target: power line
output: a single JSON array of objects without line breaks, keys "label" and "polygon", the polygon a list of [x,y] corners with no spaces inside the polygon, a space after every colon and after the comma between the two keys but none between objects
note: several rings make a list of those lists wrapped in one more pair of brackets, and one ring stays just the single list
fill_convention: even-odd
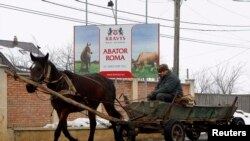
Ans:
[{"label": "power line", "polygon": [[[85,23],[85,21],[80,19],[72,18],[64,16],[53,14],[48,13],[39,11],[32,10],[18,7],[9,5],[3,4],[0,3],[0,7],[11,10],[13,10],[28,13],[38,15],[54,18],[58,19],[63,20],[74,22],[81,23]],[[196,39],[183,37],[180,37],[180,40],[182,40],[186,41],[199,43],[206,44],[221,46],[231,47],[238,48],[250,48],[248,47],[237,44],[230,44],[226,43],[218,42],[209,41]],[[171,35],[161,34],[160,35],[161,37],[166,38],[173,38],[175,37]],[[91,23],[99,25],[104,25],[104,24],[93,22],[89,22]]]},{"label": "power line", "polygon": [[[43,16],[48,17],[59,19],[68,21],[80,23],[84,23],[86,21],[78,19],[64,16],[53,14],[39,11],[28,9],[23,8],[9,5],[3,4],[0,3],[0,7],[11,10],[13,10],[27,13],[32,14]],[[99,24],[102,25],[101,23],[91,22],[91,23],[95,24]]]},{"label": "power line", "polygon": [[[192,8],[188,6],[191,10],[206,20],[207,20],[213,23],[214,22],[209,20],[211,19],[209,19],[205,16],[204,16],[199,12],[201,11],[197,11]],[[231,35],[240,39],[241,40],[249,42],[249,41],[241,37],[240,37],[237,35],[233,33],[230,33]],[[225,27],[220,26],[219,28],[222,28],[220,29],[225,30]]]},{"label": "power line", "polygon": [[[191,28],[180,27],[180,29],[185,30],[197,31],[212,32],[239,32],[246,31],[250,31],[250,29],[234,29],[230,30],[226,29],[217,29],[219,30],[215,29],[205,29]],[[174,28],[173,26],[161,25],[160,24],[161,27]]]},{"label": "power line", "polygon": [[[233,27],[250,27],[250,25],[232,25],[216,24],[212,24],[202,23],[192,22],[184,21],[180,21],[181,23],[190,24],[200,25],[207,26],[218,26]],[[145,15],[135,13],[126,11],[118,10],[117,11],[119,12],[129,14],[135,16],[145,17]],[[163,18],[156,17],[152,16],[148,16],[148,18],[150,18],[154,19],[167,21],[174,22],[174,20]],[[93,6],[105,9],[109,9],[109,8],[102,6],[94,4],[88,2],[87,4]],[[86,4],[86,2],[78,0],[76,1],[79,2]],[[45,0],[43,1],[50,2],[46,0]]]},{"label": "power line", "polygon": [[[224,46],[228,47],[239,48],[250,49],[250,46],[243,46],[239,44],[230,44],[226,43],[218,42],[203,40],[196,39],[183,37],[180,37],[180,40],[186,41],[199,43],[206,44],[214,45],[219,46]],[[160,35],[160,36],[165,38],[169,38],[173,39],[175,37],[171,35],[161,34]]]},{"label": "power line", "polygon": [[[184,28],[182,27],[179,29],[186,30],[202,31],[211,32],[216,32],[214,31],[221,32],[233,32],[246,31],[250,31],[250,29],[242,29],[226,30],[225,29],[223,30],[207,29],[188,28]],[[86,10],[81,9],[65,5],[49,1],[45,0],[43,1],[54,5],[55,5],[70,9],[84,12],[87,12]],[[145,23],[137,20],[133,20],[126,18],[117,17],[117,19],[119,19],[125,21],[133,22],[138,23]],[[90,11],[88,11],[88,13],[91,13],[97,15],[106,17],[111,18],[113,18],[113,16],[110,16],[105,14],[101,14],[96,12]],[[146,16],[134,13],[118,10],[118,11],[123,12],[130,14],[141,16],[145,17]],[[109,8],[93,4],[89,3],[87,3],[89,5],[95,6],[100,8],[109,9]],[[173,26],[169,26],[160,24],[161,27],[171,28],[175,28]],[[77,2],[83,3],[87,4],[85,3],[87,2],[79,1],[79,0]],[[164,20],[161,18],[152,17],[155,19],[160,19]],[[166,18],[165,20],[167,20]],[[173,21],[172,19],[171,21]],[[249,25],[248,27],[250,27]]]},{"label": "power line", "polygon": [[[45,2],[55,5],[70,9],[79,11],[83,12],[87,12],[93,14],[105,17],[112,18],[112,19],[115,17],[105,14],[103,14],[91,11],[88,10],[88,11],[81,9],[65,5],[49,1],[44,0],[44,2]],[[134,22],[139,23],[137,22],[141,23],[145,23],[144,22],[136,21],[137,20],[132,20],[125,18],[127,19],[123,18],[118,18],[118,19],[126,21]],[[99,7],[107,9],[109,8],[98,6]],[[80,2],[82,1],[77,1]]]},{"label": "power line", "polygon": [[[163,0],[159,1],[151,0],[153,1],[147,1],[150,3],[167,3],[167,0]],[[138,0],[136,1],[145,2],[145,0],[144,0]],[[168,2],[170,2],[169,0]]]},{"label": "power line", "polygon": [[208,3],[209,1],[209,3],[214,5],[229,12],[237,15],[245,18],[249,20],[250,18],[250,17],[242,15],[236,12],[224,7],[220,5],[210,1],[211,0],[207,0]]},{"label": "power line", "polygon": [[[211,66],[207,68],[205,69],[207,70],[203,70],[202,69],[202,73],[204,73],[204,71],[208,71],[214,68],[215,67],[217,67],[223,64],[228,62],[233,59],[234,59],[238,56],[247,52],[250,48],[247,48],[242,51],[224,60],[220,62],[215,65]],[[192,75],[196,75],[201,72],[201,71],[200,72],[196,72],[195,74]]]}]

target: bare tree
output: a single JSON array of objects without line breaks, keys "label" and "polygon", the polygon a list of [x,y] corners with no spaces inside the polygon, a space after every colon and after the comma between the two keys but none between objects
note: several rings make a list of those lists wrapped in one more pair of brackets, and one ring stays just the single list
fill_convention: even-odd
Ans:
[{"label": "bare tree", "polygon": [[212,84],[211,75],[210,73],[206,73],[206,70],[208,69],[203,69],[203,70],[199,72],[195,75],[194,76],[196,84],[195,82],[195,88],[198,94],[199,93],[204,93],[211,92],[211,86]]},{"label": "bare tree", "polygon": [[223,67],[224,66],[218,66],[216,72],[213,74],[212,75],[215,83],[218,88],[219,92],[223,94],[231,94],[235,92],[236,90],[236,83],[241,74],[242,67],[241,65],[233,66],[230,69],[227,64]]},{"label": "bare tree", "polygon": [[197,93],[207,93],[226,94],[231,94],[238,91],[236,86],[240,76],[241,76],[242,72],[243,65],[238,64],[237,66],[233,66],[231,67],[227,64],[223,66],[217,66],[215,72],[209,71],[209,69],[204,69],[198,73],[197,72],[194,76],[195,80],[195,89]]},{"label": "bare tree", "polygon": [[49,57],[50,61],[52,61],[59,69],[64,70],[74,71],[74,65],[73,50],[73,46],[72,44],[68,44],[67,46],[60,48],[48,49],[48,51],[50,55]]}]

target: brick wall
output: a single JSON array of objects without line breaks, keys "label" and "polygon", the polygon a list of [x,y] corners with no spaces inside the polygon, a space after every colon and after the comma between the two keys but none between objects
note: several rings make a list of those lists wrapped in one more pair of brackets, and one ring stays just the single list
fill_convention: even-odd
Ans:
[{"label": "brick wall", "polygon": [[8,118],[8,122],[7,126],[10,127],[24,127],[39,126],[43,126],[47,123],[51,123],[50,113],[52,109],[50,105],[50,103],[49,96],[44,94],[44,93],[39,92],[35,94],[31,94],[27,93],[26,88],[26,83],[22,82],[19,80],[14,80],[12,77],[8,76],[7,89],[7,105],[8,109],[7,114]]},{"label": "brick wall", "polygon": [[[51,116],[52,108],[50,101],[50,96],[45,94],[41,92],[37,92],[33,94],[27,93],[26,88],[26,83],[19,80],[15,80],[10,76],[8,76],[7,89],[7,102],[8,112],[7,114],[8,118],[8,122],[7,127],[41,127],[49,123],[53,123],[53,117]],[[117,98],[123,106],[124,104],[123,97],[120,97],[122,93],[128,96],[129,100],[132,100],[132,80],[116,80],[115,82]],[[154,88],[156,84],[155,82],[150,82],[138,81],[138,98],[137,100],[141,101],[146,99],[147,94],[151,92]],[[71,120],[81,117],[86,117],[86,110],[85,112],[70,114],[68,119]],[[185,94],[189,94],[189,84],[183,84],[183,89]],[[120,112],[122,109],[117,102],[116,107]],[[102,106],[98,110],[102,112],[106,113]]]},{"label": "brick wall", "polygon": [[[147,95],[151,93],[151,91],[155,88],[156,84],[156,82],[150,82],[138,81],[138,99],[134,99],[139,101],[146,100]],[[123,93],[128,96],[129,100],[132,100],[132,81],[130,80],[126,80],[128,81],[117,81],[115,84],[117,90],[116,93],[118,98],[120,97],[122,93]],[[186,95],[190,94],[190,85],[185,83],[181,85],[183,89],[184,95]]]}]

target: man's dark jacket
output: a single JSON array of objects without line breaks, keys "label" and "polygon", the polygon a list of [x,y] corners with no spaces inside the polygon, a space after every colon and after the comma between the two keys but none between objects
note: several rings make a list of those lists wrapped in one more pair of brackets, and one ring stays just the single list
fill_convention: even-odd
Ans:
[{"label": "man's dark jacket", "polygon": [[153,97],[154,97],[159,93],[165,93],[173,95],[178,94],[178,97],[182,97],[183,95],[182,87],[179,79],[175,74],[170,71],[165,76],[161,77],[155,88],[155,90],[153,92]]}]

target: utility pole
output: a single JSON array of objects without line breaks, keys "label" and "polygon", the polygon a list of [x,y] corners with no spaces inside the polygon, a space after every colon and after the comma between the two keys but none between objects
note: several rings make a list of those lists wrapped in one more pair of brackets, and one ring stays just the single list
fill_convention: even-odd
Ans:
[{"label": "utility pole", "polygon": [[117,0],[115,0],[115,25],[117,25]]},{"label": "utility pole", "polygon": [[88,0],[86,0],[86,27],[88,24]]},{"label": "utility pole", "polygon": [[145,23],[147,24],[148,22],[147,18],[148,20],[148,0],[146,0],[146,17],[145,21],[146,19]]},{"label": "utility pole", "polygon": [[108,3],[108,7],[111,7],[114,17],[115,21],[115,25],[117,25],[117,0],[115,0],[115,12],[113,8],[114,4],[112,0],[110,0]]},{"label": "utility pole", "polygon": [[[84,13],[86,14],[85,17],[86,27],[88,24],[88,0],[86,0],[85,5],[86,12]],[[74,0],[81,3],[83,3],[85,2],[78,0]],[[45,0],[43,0],[43,1],[44,1]]]},{"label": "utility pole", "polygon": [[174,0],[175,2],[174,1],[175,6],[174,19],[175,23],[175,27],[174,30],[175,28],[174,39],[174,60],[173,64],[174,64],[173,68],[173,72],[178,76],[179,76],[179,41],[180,25],[180,0]]}]

